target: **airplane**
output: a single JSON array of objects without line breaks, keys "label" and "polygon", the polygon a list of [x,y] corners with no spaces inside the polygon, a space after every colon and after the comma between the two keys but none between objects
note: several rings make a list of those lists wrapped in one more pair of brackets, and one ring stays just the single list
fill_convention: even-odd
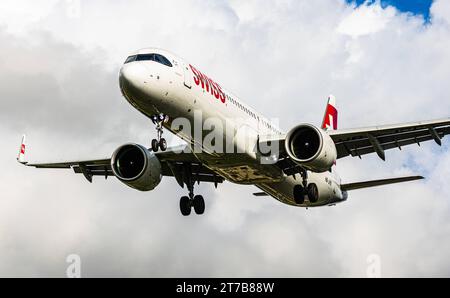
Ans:
[{"label": "airplane", "polygon": [[[156,48],[145,48],[129,54],[119,73],[119,84],[122,95],[132,106],[151,120],[156,128],[156,138],[152,139],[150,148],[136,143],[128,143],[116,149],[110,157],[98,159],[51,163],[28,163],[25,156],[26,146],[24,135],[17,161],[29,167],[59,169],[72,169],[75,173],[82,174],[91,184],[94,176],[114,176],[126,185],[140,191],[150,191],[158,186],[163,176],[172,176],[182,188],[186,187],[188,195],[181,197],[179,204],[181,215],[188,216],[194,210],[199,216],[205,212],[205,202],[203,196],[194,193],[195,183],[213,183],[215,187],[226,181],[239,184],[256,186],[260,191],[252,194],[256,196],[270,196],[287,205],[301,207],[333,206],[347,200],[349,191],[365,188],[423,179],[422,175],[349,183],[342,183],[336,169],[336,161],[347,156],[360,158],[364,155],[374,153],[385,161],[385,150],[398,148],[431,140],[442,146],[442,138],[450,133],[450,118],[418,122],[349,129],[338,129],[338,113],[335,96],[329,95],[321,127],[307,123],[299,123],[285,134],[266,118],[195,67],[171,52]],[[162,136],[165,129],[182,138],[187,144],[168,148],[166,140]],[[215,132],[213,137],[206,141],[215,126],[222,126],[227,128]],[[221,150],[219,145],[227,144],[226,150]]]}]

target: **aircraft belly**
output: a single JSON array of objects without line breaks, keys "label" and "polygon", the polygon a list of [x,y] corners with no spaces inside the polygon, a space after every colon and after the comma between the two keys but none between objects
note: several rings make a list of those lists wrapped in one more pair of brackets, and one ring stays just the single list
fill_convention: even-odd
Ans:
[{"label": "aircraft belly", "polygon": [[211,167],[214,171],[218,173],[228,181],[240,184],[274,183],[273,182],[281,181],[283,178],[282,172],[278,169],[263,168],[257,165],[253,164],[241,164],[243,165],[231,166]]},{"label": "aircraft belly", "polygon": [[293,190],[295,185],[302,184],[302,178],[297,174],[295,178],[292,176],[285,176],[282,181],[271,183],[259,183],[255,185],[279,201],[289,205],[301,207],[317,207],[327,205],[335,201],[336,194],[334,193],[334,189],[329,183],[329,179],[330,175],[327,173],[314,173],[308,172],[308,183],[314,183],[318,186],[319,192],[323,199],[316,203],[311,203],[307,198],[303,204],[297,204],[294,199],[294,195]]}]

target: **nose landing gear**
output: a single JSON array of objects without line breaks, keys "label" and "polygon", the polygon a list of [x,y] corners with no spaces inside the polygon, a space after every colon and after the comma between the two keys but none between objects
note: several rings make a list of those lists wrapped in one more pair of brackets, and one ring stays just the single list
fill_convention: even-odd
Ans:
[{"label": "nose landing gear", "polygon": [[157,137],[157,139],[152,139],[151,143],[151,147],[154,152],[158,152],[160,148],[161,151],[166,151],[167,147],[167,142],[163,137],[162,139],[163,129],[163,124],[168,122],[169,118],[167,115],[161,114],[157,114],[159,115],[153,115],[151,118],[152,122],[156,125]]}]

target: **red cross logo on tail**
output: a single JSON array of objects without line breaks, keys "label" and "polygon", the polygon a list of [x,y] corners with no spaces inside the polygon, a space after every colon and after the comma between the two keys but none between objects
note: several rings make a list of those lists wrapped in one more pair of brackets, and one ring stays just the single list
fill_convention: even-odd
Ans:
[{"label": "red cross logo on tail", "polygon": [[328,97],[328,101],[322,125],[322,129],[329,130],[336,130],[338,126],[337,124],[338,120],[338,112],[336,106],[336,101],[335,96],[331,95]]}]

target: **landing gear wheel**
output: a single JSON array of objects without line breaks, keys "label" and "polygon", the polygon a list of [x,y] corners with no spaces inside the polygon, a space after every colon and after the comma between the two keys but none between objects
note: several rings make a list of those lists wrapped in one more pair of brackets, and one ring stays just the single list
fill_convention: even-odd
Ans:
[{"label": "landing gear wheel", "polygon": [[191,202],[189,197],[185,196],[182,196],[180,200],[180,210],[183,216],[189,216],[191,213]]},{"label": "landing gear wheel", "polygon": [[317,185],[313,183],[312,183],[308,185],[307,189],[307,193],[309,200],[311,203],[315,203],[317,202],[319,198],[319,194]]},{"label": "landing gear wheel", "polygon": [[305,194],[304,189],[302,185],[298,185],[294,186],[293,194],[295,202],[300,205],[304,203],[305,198]]},{"label": "landing gear wheel", "polygon": [[159,146],[159,144],[158,140],[154,139],[153,140],[152,138],[151,147],[153,151],[154,152],[158,152]]},{"label": "landing gear wheel", "polygon": [[205,209],[205,203],[204,198],[200,195],[198,195],[194,197],[193,202],[194,209],[196,213],[196,214],[201,215],[204,213]]},{"label": "landing gear wheel", "polygon": [[159,147],[161,150],[162,151],[166,151],[167,149],[167,141],[163,138],[161,138],[159,142]]}]

